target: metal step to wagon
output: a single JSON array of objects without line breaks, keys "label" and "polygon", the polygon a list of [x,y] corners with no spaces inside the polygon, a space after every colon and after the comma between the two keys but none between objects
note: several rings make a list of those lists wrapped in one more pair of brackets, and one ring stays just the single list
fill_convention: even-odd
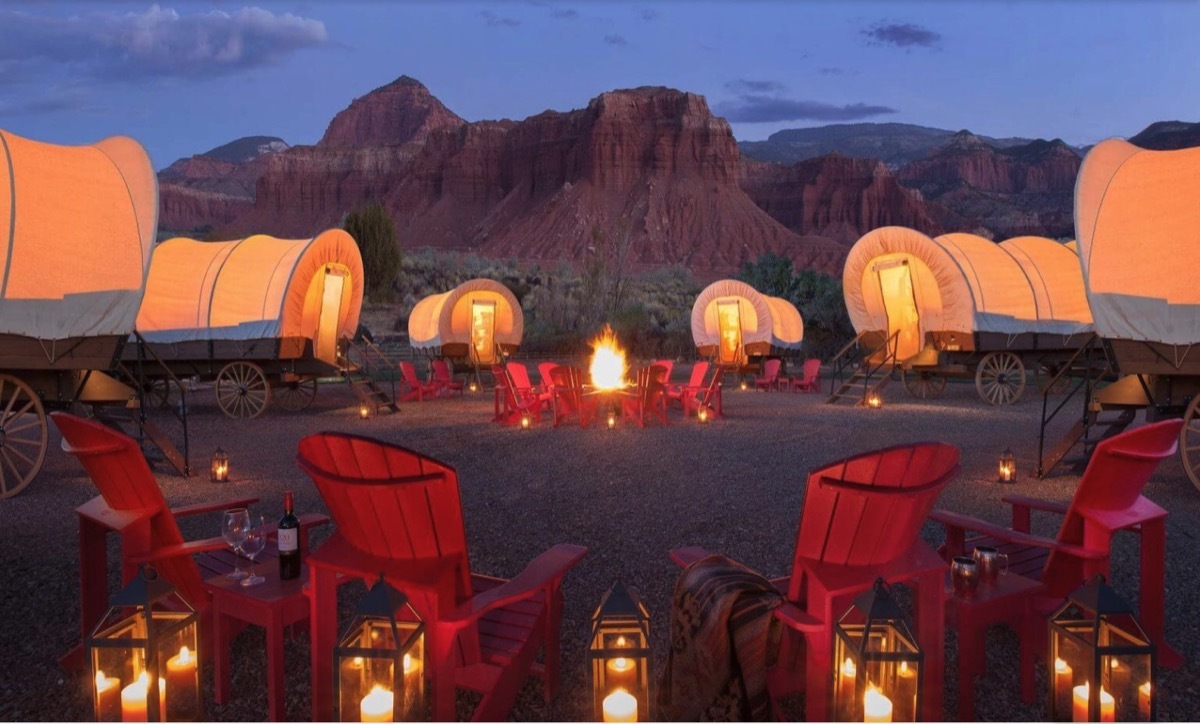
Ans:
[{"label": "metal step to wagon", "polygon": [[190,471],[184,457],[171,440],[152,420],[141,420],[138,403],[135,399],[126,406],[93,405],[93,415],[96,420],[137,440],[144,456],[151,465],[161,462],[166,462],[181,476],[188,476]]}]

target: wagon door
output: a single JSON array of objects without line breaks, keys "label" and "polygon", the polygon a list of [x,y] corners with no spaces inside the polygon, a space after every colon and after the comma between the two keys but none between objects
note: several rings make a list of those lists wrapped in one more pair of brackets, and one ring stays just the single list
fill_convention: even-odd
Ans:
[{"label": "wagon door", "polygon": [[471,332],[472,352],[476,365],[481,366],[495,364],[495,325],[496,305],[495,301],[472,300],[471,318],[472,322]]},{"label": "wagon door", "polygon": [[880,264],[875,267],[879,282],[888,324],[888,335],[898,334],[894,351],[898,362],[914,356],[921,351],[922,344],[919,313],[915,297],[911,273],[907,260],[899,260]]},{"label": "wagon door", "polygon": [[740,305],[738,300],[717,301],[720,342],[718,354],[718,361],[722,366],[738,365],[742,363],[742,331]]},{"label": "wagon door", "polygon": [[327,267],[323,279],[323,286],[321,296],[321,304],[316,334],[314,339],[315,347],[315,357],[331,364],[336,364],[337,346],[343,296],[347,275],[344,271]]}]

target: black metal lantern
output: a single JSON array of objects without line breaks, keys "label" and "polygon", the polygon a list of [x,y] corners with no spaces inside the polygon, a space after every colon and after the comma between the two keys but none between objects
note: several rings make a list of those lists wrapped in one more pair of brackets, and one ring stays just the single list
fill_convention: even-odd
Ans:
[{"label": "black metal lantern", "polygon": [[833,720],[838,721],[916,721],[921,702],[924,655],[899,607],[891,598],[889,586],[879,577],[871,589],[860,595],[836,623],[833,665]]},{"label": "black metal lantern", "polygon": [[159,577],[153,568],[143,567],[142,571],[122,590],[112,597],[112,606],[86,641],[91,667],[91,684],[95,720],[101,722],[132,721],[186,721],[201,718],[197,627],[198,616],[171,583]]},{"label": "black metal lantern", "polygon": [[649,638],[649,613],[640,600],[637,589],[628,588],[618,581],[606,592],[592,618],[592,631],[590,651],[594,697],[594,721],[615,722],[650,721],[649,665],[650,661]]},{"label": "black metal lantern", "polygon": [[218,447],[215,451],[212,458],[210,472],[210,482],[227,482],[229,479],[229,461],[228,456],[222,448]]},{"label": "black metal lantern", "polygon": [[1016,470],[1015,457],[1011,449],[1006,449],[999,458],[997,471],[998,475],[997,480],[1002,483],[1007,483],[1014,482],[1016,478]]},{"label": "black metal lantern", "polygon": [[424,718],[424,625],[405,595],[386,582],[382,574],[359,604],[353,620],[334,651],[334,720],[370,722],[412,721]]},{"label": "black metal lantern", "polygon": [[1054,721],[1155,721],[1156,713],[1154,673],[1156,664],[1156,648],[1135,618],[1131,606],[1106,584],[1103,575],[1098,575],[1084,586],[1071,593],[1049,620],[1049,659],[1054,669],[1050,693],[1050,718]]}]

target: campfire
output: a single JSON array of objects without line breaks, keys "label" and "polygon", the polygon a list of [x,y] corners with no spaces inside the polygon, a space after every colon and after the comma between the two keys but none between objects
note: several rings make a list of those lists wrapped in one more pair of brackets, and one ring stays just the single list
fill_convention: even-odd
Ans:
[{"label": "campfire", "polygon": [[615,334],[607,323],[599,336],[591,342],[594,350],[590,365],[590,373],[593,386],[600,390],[614,390],[626,387],[625,375],[628,369],[625,351],[619,346]]}]

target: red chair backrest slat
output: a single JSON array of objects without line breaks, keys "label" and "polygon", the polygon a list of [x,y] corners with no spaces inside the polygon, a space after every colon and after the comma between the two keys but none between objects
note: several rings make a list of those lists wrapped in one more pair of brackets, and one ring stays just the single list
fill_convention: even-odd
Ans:
[{"label": "red chair backrest slat", "polygon": [[416,372],[414,364],[411,362],[403,361],[399,363],[402,377],[407,384],[414,389],[421,385],[421,381]]},{"label": "red chair backrest slat", "polygon": [[449,382],[453,380],[452,372],[448,363],[442,359],[433,359],[431,362],[434,379],[443,382]]},{"label": "red chair backrest slat", "polygon": [[803,367],[803,382],[810,382],[814,380],[819,376],[821,361],[816,358],[810,358],[805,361]]},{"label": "red chair backrest slat", "polygon": [[463,591],[469,591],[469,564],[457,475],[454,468],[402,447],[355,435],[327,432],[304,437],[298,445],[298,465],[313,479],[340,534],[351,546],[367,554],[398,561],[453,558],[458,560]]},{"label": "red chair backrest slat", "polygon": [[707,374],[710,364],[706,361],[700,361],[695,364],[692,369],[688,385],[689,387],[696,388],[700,387],[704,385],[704,379]]},{"label": "red chair backrest slat", "polygon": [[[957,473],[960,454],[956,447],[943,443],[917,443],[880,450],[841,460],[813,471],[809,475],[796,546],[795,563],[798,569],[801,559],[853,566],[868,566],[885,564],[904,554],[914,543],[927,516],[941,491]],[[800,586],[800,576],[793,574],[793,586]]]},{"label": "red chair backrest slat", "polygon": [[538,363],[538,369],[543,387],[551,387],[555,384],[551,372],[559,365],[549,362]]},{"label": "red chair backrest slat", "polygon": [[764,379],[767,381],[773,381],[777,379],[779,375],[781,365],[781,361],[778,359],[769,359],[764,363],[763,370]]},{"label": "red chair backrest slat", "polygon": [[532,384],[529,377],[528,371],[523,363],[509,361],[506,365],[506,369],[511,380],[512,386],[518,390],[527,390],[532,388]]}]

